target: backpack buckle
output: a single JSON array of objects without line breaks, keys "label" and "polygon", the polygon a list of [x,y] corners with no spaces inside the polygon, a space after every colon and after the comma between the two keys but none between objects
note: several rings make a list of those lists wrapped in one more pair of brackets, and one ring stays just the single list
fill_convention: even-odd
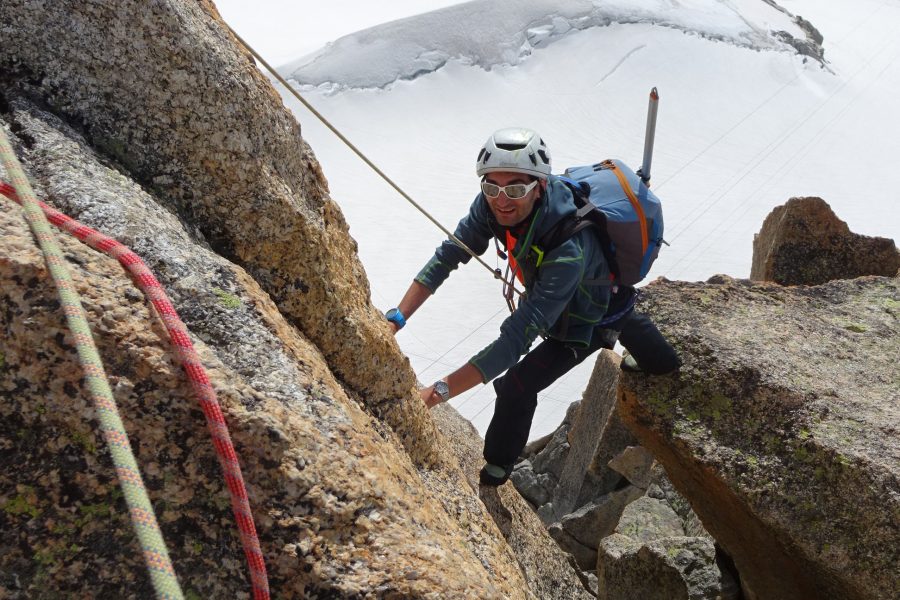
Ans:
[{"label": "backpack buckle", "polygon": [[535,245],[531,245],[531,250],[536,254],[537,258],[536,263],[535,261],[534,267],[537,268],[541,266],[544,256],[544,251]]}]

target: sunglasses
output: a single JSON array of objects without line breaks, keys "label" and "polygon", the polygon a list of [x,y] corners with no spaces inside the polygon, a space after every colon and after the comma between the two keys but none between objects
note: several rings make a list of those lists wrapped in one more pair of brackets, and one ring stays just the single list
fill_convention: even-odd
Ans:
[{"label": "sunglasses", "polygon": [[537,186],[538,182],[536,179],[529,184],[512,184],[505,186],[501,186],[491,183],[485,181],[481,182],[481,188],[484,195],[490,198],[497,198],[502,191],[510,200],[516,200],[524,197]]}]

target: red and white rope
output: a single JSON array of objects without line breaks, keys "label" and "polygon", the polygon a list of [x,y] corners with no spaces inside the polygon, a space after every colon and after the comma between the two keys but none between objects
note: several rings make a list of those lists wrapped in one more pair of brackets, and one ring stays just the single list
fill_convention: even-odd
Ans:
[{"label": "red and white rope", "polygon": [[[41,207],[50,222],[62,230],[70,233],[86,244],[118,260],[130,274],[138,286],[147,296],[161,317],[170,337],[175,353],[182,365],[192,389],[202,408],[224,476],[230,494],[232,508],[237,524],[245,555],[249,565],[253,595],[256,600],[269,599],[269,591],[266,569],[238,459],[234,449],[226,423],[210,381],[190,340],[186,327],[179,317],[161,285],[139,256],[121,243],[90,228],[39,201]],[[0,180],[0,193],[21,204],[14,188]]]}]

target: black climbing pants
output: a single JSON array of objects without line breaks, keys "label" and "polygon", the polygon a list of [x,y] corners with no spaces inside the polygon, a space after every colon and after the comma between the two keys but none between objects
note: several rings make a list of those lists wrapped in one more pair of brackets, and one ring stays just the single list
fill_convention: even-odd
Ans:
[{"label": "black climbing pants", "polygon": [[[618,339],[634,358],[643,371],[653,374],[667,373],[679,367],[680,361],[675,351],[648,317],[633,310],[617,321],[595,330],[590,345],[585,348],[570,346],[559,340],[548,338],[528,353],[493,384],[497,395],[494,413],[485,436],[484,458],[489,463],[506,467],[515,463],[526,444],[537,404],[537,394],[602,347],[612,349],[615,342],[615,331],[620,332]],[[630,293],[613,295],[608,314],[613,314],[630,299]]]}]

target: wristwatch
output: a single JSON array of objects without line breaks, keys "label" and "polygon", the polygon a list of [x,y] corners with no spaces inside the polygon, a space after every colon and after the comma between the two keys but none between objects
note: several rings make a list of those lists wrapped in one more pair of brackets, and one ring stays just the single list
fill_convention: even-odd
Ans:
[{"label": "wristwatch", "polygon": [[450,391],[449,386],[447,382],[443,380],[437,380],[433,385],[434,392],[438,393],[441,397],[443,402],[447,402],[450,397]]},{"label": "wristwatch", "polygon": [[392,308],[385,313],[386,319],[391,322],[395,323],[398,329],[402,329],[406,325],[406,320],[399,308]]}]

